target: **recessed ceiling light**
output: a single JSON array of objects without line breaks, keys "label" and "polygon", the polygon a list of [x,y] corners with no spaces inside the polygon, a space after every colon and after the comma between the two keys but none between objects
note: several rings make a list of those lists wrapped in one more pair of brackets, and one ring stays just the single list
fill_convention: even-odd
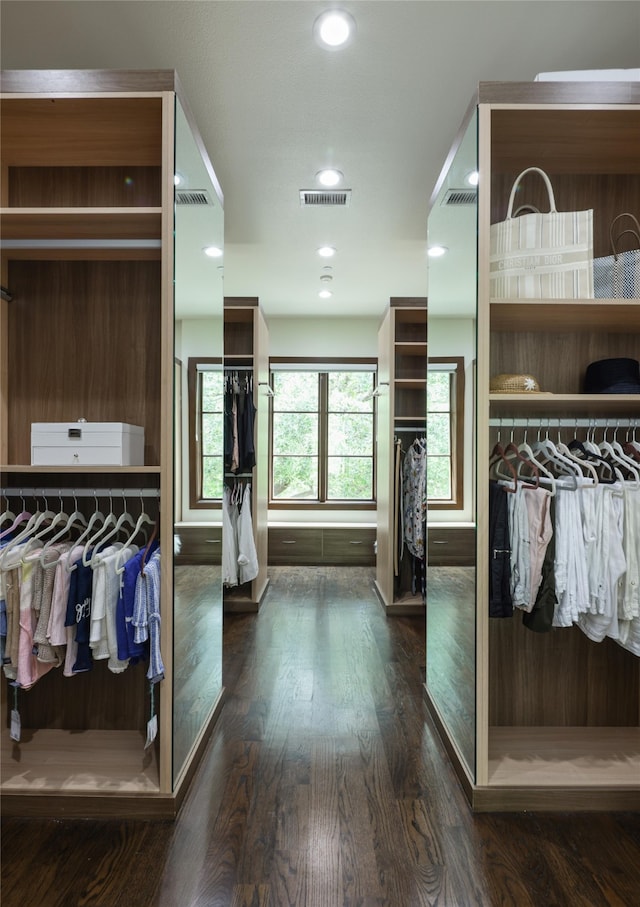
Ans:
[{"label": "recessed ceiling light", "polygon": [[204,254],[212,258],[219,258],[223,256],[223,251],[221,248],[214,246],[208,246],[203,248]]},{"label": "recessed ceiling light", "polygon": [[332,295],[331,291],[330,291],[326,289],[323,289],[319,291],[318,296],[321,298],[326,299],[331,297]]},{"label": "recessed ceiling light", "polygon": [[477,186],[479,182],[479,174],[477,170],[475,170],[470,172],[466,175],[465,179],[468,185],[473,186]]},{"label": "recessed ceiling light", "polygon": [[183,180],[182,177],[179,173],[175,173],[174,176],[174,186],[180,186]]},{"label": "recessed ceiling light", "polygon": [[428,253],[429,257],[440,257],[444,255],[448,251],[447,247],[440,245],[435,245],[428,248]]},{"label": "recessed ceiling light", "polygon": [[343,174],[339,170],[333,169],[323,169],[316,174],[317,181],[322,185],[326,187],[334,187],[340,183],[343,178]]},{"label": "recessed ceiling light", "polygon": [[325,258],[329,258],[335,255],[336,251],[334,247],[328,246],[325,246],[318,248],[317,252],[321,257]]},{"label": "recessed ceiling light", "polygon": [[319,45],[326,49],[335,50],[346,46],[353,38],[356,28],[356,22],[350,14],[342,10],[331,9],[324,12],[315,20],[313,28],[314,37]]}]

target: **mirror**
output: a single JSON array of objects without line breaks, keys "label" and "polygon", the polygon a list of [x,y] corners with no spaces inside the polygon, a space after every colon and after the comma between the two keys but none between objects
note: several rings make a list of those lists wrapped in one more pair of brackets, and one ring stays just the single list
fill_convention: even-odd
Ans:
[{"label": "mirror", "polygon": [[[174,301],[175,309],[174,370],[174,584],[173,767],[174,786],[212,714],[222,692],[222,532],[220,507],[208,507],[197,490],[203,461],[205,490],[222,488],[222,452],[221,445],[222,429],[223,285],[222,258],[208,257],[202,250],[207,247],[223,248],[223,209],[215,178],[204,162],[184,111],[177,101],[175,158],[178,181],[176,185]],[[189,368],[189,363],[206,363],[206,368]]]},{"label": "mirror", "polygon": [[429,258],[428,322],[427,431],[428,465],[426,652],[426,684],[428,695],[471,777],[475,778],[475,641],[476,637],[475,502],[475,379],[477,307],[477,188],[470,184],[469,175],[477,171],[477,116],[476,112],[460,135],[458,147],[443,173],[432,204],[428,222],[429,248],[437,244],[446,250],[442,256]]}]

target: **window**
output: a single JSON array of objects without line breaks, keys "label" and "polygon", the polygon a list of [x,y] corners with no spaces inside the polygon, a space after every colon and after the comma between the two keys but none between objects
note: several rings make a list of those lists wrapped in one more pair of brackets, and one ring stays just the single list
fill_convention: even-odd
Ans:
[{"label": "window", "polygon": [[220,362],[213,359],[190,359],[188,365],[190,440],[190,504],[191,508],[206,507],[221,499],[223,488],[224,417],[224,378]]},{"label": "window", "polygon": [[464,384],[464,359],[456,357],[451,358],[429,357],[427,384],[427,496],[430,509],[461,509],[463,505]]},{"label": "window", "polygon": [[321,504],[325,506],[372,506],[375,499],[375,410],[374,406],[375,370],[372,363],[358,365],[343,363],[319,366],[289,363],[272,363],[272,375],[271,492],[272,503],[301,504]]}]

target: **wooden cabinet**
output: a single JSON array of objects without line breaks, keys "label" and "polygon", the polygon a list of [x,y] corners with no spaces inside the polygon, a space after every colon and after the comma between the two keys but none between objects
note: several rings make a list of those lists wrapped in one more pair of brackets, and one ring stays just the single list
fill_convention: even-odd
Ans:
[{"label": "wooden cabinet", "polygon": [[[519,612],[511,619],[489,618],[488,486],[489,458],[499,432],[514,432],[518,441],[526,430],[531,441],[540,430],[602,432],[604,427],[640,425],[640,397],[636,394],[585,394],[584,375],[589,362],[610,357],[640,358],[640,300],[582,299],[569,301],[540,299],[493,299],[489,291],[489,227],[505,217],[509,193],[515,177],[528,166],[540,166],[551,176],[558,211],[594,209],[594,256],[609,255],[609,224],[622,211],[640,212],[640,85],[620,83],[481,84],[473,114],[478,116],[479,193],[478,200],[477,516],[475,765],[460,759],[452,730],[427,685],[427,697],[473,806],[479,810],[562,809],[637,809],[640,805],[640,659],[610,638],[594,643],[577,625],[536,634],[524,627]],[[538,380],[543,394],[490,394],[490,377],[499,373],[531,374]],[[539,188],[532,182],[525,200],[547,211]]]},{"label": "wooden cabinet", "polygon": [[[174,697],[181,695],[173,639],[173,400],[174,149],[179,91],[174,72],[3,72],[1,76],[2,148],[0,212],[2,235],[1,282],[13,299],[1,302],[1,364],[0,463],[2,488],[23,493],[27,507],[53,492],[65,498],[77,493],[77,505],[88,513],[107,499],[116,510],[124,499],[145,497],[146,510],[156,517],[163,546],[160,600],[164,678],[151,692],[142,663],[115,675],[102,660],[89,673],[67,679],[54,669],[27,691],[3,688],[3,715],[17,703],[23,715],[21,742],[10,741],[7,720],[2,729],[2,793],[5,814],[174,816],[220,703],[221,686],[196,746],[190,749],[179,777],[172,769]],[[128,467],[30,466],[30,423],[79,421],[122,422],[144,427],[144,465]],[[159,719],[156,741],[145,748],[146,725],[153,711]]]},{"label": "wooden cabinet", "polygon": [[268,449],[269,427],[268,400],[266,389],[269,385],[268,346],[268,329],[257,298],[226,297],[224,303],[224,372],[235,371],[252,374],[254,404],[256,408],[254,431],[256,464],[251,473],[234,479],[233,474],[225,475],[225,482],[250,482],[252,490],[251,498],[253,531],[260,572],[252,582],[224,589],[224,610],[234,612],[257,611],[267,589],[268,536],[267,519],[268,495]]},{"label": "wooden cabinet", "polygon": [[399,504],[400,485],[396,459],[399,447],[405,453],[416,439],[424,437],[426,428],[427,338],[427,298],[399,298],[393,298],[379,330],[378,462],[377,561],[375,588],[387,613],[405,614],[424,613],[424,600],[420,592],[411,592],[412,580],[409,555],[402,551],[398,541],[400,513]]},{"label": "wooden cabinet", "polygon": [[288,527],[272,526],[269,530],[269,565],[327,565],[350,566],[373,566],[375,562],[374,546],[376,533],[373,527],[354,525],[310,526],[298,525]]}]

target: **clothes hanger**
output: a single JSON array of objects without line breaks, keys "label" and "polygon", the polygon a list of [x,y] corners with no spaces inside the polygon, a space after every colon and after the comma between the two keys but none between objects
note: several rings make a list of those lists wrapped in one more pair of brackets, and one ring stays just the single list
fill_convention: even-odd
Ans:
[{"label": "clothes hanger", "polygon": [[40,563],[43,568],[47,569],[56,565],[60,559],[60,555],[51,561],[46,562],[46,552],[58,541],[68,534],[74,525],[79,525],[85,528],[87,527],[87,521],[84,516],[78,509],[77,499],[74,493],[73,497],[75,510],[68,517],[66,525],[50,539],[45,544],[40,555]]},{"label": "clothes hanger", "polygon": [[[585,441],[581,442],[576,436],[568,445],[576,459],[585,459],[592,463],[595,467],[599,482],[606,484],[611,484],[617,481],[612,465],[601,455],[598,447],[590,441],[590,437],[591,427],[589,427]],[[607,471],[606,475],[601,474],[603,469]]]},{"label": "clothes hanger", "polygon": [[[523,441],[518,447],[523,463],[525,463],[531,468],[536,470],[537,480],[537,488],[540,484],[541,475],[549,481],[550,485],[549,492],[552,497],[556,492],[556,477],[544,464],[537,460],[531,447],[527,442],[527,432],[525,428]],[[517,470],[519,476],[521,467]]]},{"label": "clothes hanger", "polygon": [[540,437],[541,428],[536,440],[532,446],[534,452],[538,462],[541,462],[539,456],[541,454],[546,458],[543,463],[552,463],[561,475],[574,479],[570,489],[575,490],[578,486],[578,478],[583,478],[583,474],[578,464],[573,462],[558,451],[555,445],[549,436],[548,427],[544,438]]},{"label": "clothes hanger", "polygon": [[[513,482],[513,486],[506,484],[501,484],[505,491],[509,493],[516,493],[518,485],[518,476],[515,467],[505,455],[505,449],[501,442],[501,425],[498,429],[497,439],[489,458],[489,475],[494,470],[496,477],[511,479]],[[500,464],[504,464],[509,474],[507,477],[499,473],[498,468]]]},{"label": "clothes hanger", "polygon": [[[94,490],[95,509],[89,520],[86,528],[75,542],[76,547],[84,544],[94,531],[97,524],[103,524],[106,518],[99,509],[98,498]],[[69,560],[67,560],[66,565],[67,572],[72,572],[77,566]]]},{"label": "clothes hanger", "polygon": [[[35,535],[46,521],[50,522],[55,518],[56,514],[50,510],[44,493],[42,497],[46,508],[42,511],[38,502],[35,512],[28,521],[24,529],[16,536],[7,543],[3,550],[0,559],[0,569],[6,569],[10,559],[9,555],[16,547],[29,545]],[[21,557],[26,553],[26,550],[22,550]]]},{"label": "clothes hanger", "polygon": [[[34,528],[32,535],[27,541],[24,548],[21,561],[23,565],[26,563],[26,557],[30,551],[37,547],[38,543],[57,527],[62,523],[65,531],[68,520],[68,516],[64,508],[62,496],[62,492],[59,490],[58,495],[60,506],[59,512],[48,511]],[[49,517],[47,520],[47,513]]]},{"label": "clothes hanger", "polygon": [[104,549],[109,541],[117,536],[121,531],[123,526],[128,525],[132,528],[135,524],[132,516],[126,509],[126,497],[123,491],[123,505],[125,509],[121,515],[116,519],[112,529],[97,541],[89,558],[89,566],[93,569],[102,561],[98,553]]},{"label": "clothes hanger", "polygon": [[[143,527],[148,524],[155,527],[155,521],[145,512],[142,491],[140,495],[141,507],[141,513],[130,535],[123,543],[123,547],[116,557],[115,564],[115,572],[120,576],[124,571],[124,560],[127,550],[131,548],[134,539],[140,531],[144,531]],[[145,531],[144,536],[144,541],[147,542],[147,536]]]},{"label": "clothes hanger", "polygon": [[[537,463],[532,462],[533,458],[529,458],[521,451],[519,446],[515,444],[512,429],[510,440],[504,449],[501,458],[502,462],[509,461],[514,457],[518,462],[516,469],[516,474],[517,480],[525,483],[535,488],[539,487],[540,473]],[[532,470],[534,476],[522,476],[521,471],[523,465]],[[496,472],[497,475],[503,475],[504,479],[509,477],[500,472],[498,461]]]},{"label": "clothes hanger", "polygon": [[583,476],[592,479],[592,484],[586,484],[581,487],[589,488],[591,487],[595,488],[599,483],[597,472],[592,463],[585,459],[581,459],[575,455],[568,445],[563,442],[560,435],[560,429],[558,426],[558,437],[556,443],[556,448],[558,452],[572,462],[578,465]]},{"label": "clothes hanger", "polygon": [[113,511],[113,501],[111,495],[109,495],[109,511],[100,528],[93,535],[89,536],[85,542],[81,558],[83,566],[89,567],[91,558],[90,553],[95,545],[100,542],[101,538],[109,532],[117,524],[117,518]]},{"label": "clothes hanger", "polygon": [[631,460],[625,456],[620,445],[615,438],[610,442],[606,438],[608,427],[606,425],[603,440],[600,447],[605,450],[613,460],[614,463],[631,474],[632,479],[623,479],[626,483],[631,482],[631,487],[635,489],[640,488],[640,473]]},{"label": "clothes hanger", "polygon": [[10,503],[8,497],[6,497],[6,508],[4,512],[0,516],[0,525],[5,522],[15,522],[16,516],[10,508]]},{"label": "clothes hanger", "polygon": [[158,511],[158,517],[156,521],[152,532],[142,556],[140,566],[140,575],[145,576],[144,571],[149,553],[154,542],[158,535],[160,518],[160,514]]},{"label": "clothes hanger", "polygon": [[[13,517],[12,525],[0,533],[0,540],[6,537],[16,530],[18,526],[30,520],[33,516],[31,512],[27,511],[25,501],[21,491],[20,496],[22,509],[20,513]],[[11,514],[11,510],[7,510],[3,515],[3,519],[6,514]]]}]

